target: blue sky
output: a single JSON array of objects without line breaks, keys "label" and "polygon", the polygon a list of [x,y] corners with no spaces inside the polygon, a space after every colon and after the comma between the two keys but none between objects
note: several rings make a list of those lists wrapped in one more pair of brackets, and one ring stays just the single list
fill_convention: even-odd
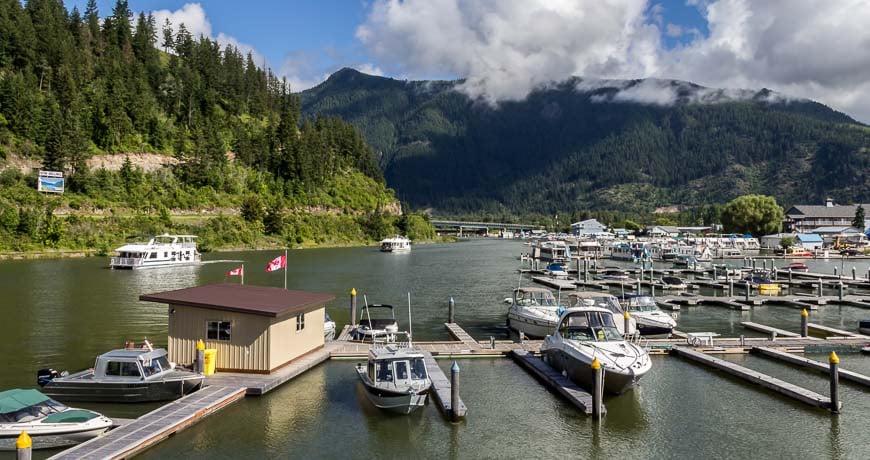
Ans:
[{"label": "blue sky", "polygon": [[[577,75],[590,80],[648,78],[687,80],[707,87],[756,90],[768,87],[785,99],[806,98],[817,100],[866,122],[870,120],[870,48],[861,44],[870,43],[870,1],[864,0],[567,0],[331,0],[291,1],[268,0],[228,1],[129,0],[133,11],[153,11],[158,18],[184,19],[186,25],[224,44],[232,43],[264,62],[277,74],[287,77],[295,91],[316,85],[337,69],[350,66],[369,73],[405,79],[464,78],[466,82],[458,90],[493,102],[522,99],[534,88]],[[667,105],[669,97],[652,88],[638,98]],[[97,0],[102,17],[110,14],[115,0]],[[66,0],[67,6],[84,9],[87,0]]]}]

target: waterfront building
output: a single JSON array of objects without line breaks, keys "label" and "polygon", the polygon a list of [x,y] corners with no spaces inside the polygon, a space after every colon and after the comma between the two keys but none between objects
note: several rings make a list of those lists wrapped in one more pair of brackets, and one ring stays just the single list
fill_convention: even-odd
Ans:
[{"label": "waterfront building", "polygon": [[571,224],[571,233],[576,236],[591,237],[606,232],[606,226],[595,219],[589,219]]},{"label": "waterfront building", "polygon": [[[794,205],[786,211],[783,228],[785,232],[808,233],[818,233],[813,230],[820,227],[848,227],[852,224],[858,205],[837,205],[829,197],[824,205]],[[862,204],[866,215],[870,214],[870,204]],[[866,217],[863,231],[870,225]]]},{"label": "waterfront building", "polygon": [[810,250],[822,249],[824,245],[824,240],[819,234],[815,233],[808,233],[802,234],[800,233],[795,235],[796,243],[805,249]]},{"label": "waterfront building", "polygon": [[324,345],[323,329],[326,303],[334,299],[334,295],[261,286],[222,283],[142,295],[139,300],[168,304],[168,343],[169,359],[175,362],[186,364],[194,362],[197,340],[204,340],[207,349],[216,349],[216,370],[228,372],[269,373]]}]

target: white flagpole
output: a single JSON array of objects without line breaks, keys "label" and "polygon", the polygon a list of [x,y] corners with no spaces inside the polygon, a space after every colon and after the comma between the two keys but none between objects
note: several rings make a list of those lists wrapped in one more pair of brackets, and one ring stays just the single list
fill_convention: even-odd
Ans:
[{"label": "white flagpole", "polygon": [[284,260],[284,288],[286,291],[287,287],[287,250],[285,247]]},{"label": "white flagpole", "polygon": [[244,285],[244,264],[242,264],[241,267],[241,284]]}]

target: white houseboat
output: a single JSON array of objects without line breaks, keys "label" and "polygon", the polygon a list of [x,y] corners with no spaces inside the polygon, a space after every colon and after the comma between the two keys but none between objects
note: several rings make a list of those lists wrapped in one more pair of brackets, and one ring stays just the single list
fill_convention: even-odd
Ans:
[{"label": "white houseboat", "polygon": [[397,235],[395,237],[383,239],[380,243],[380,251],[385,252],[405,252],[410,251],[411,247],[411,241],[407,238],[403,236]]},{"label": "white houseboat", "polygon": [[200,254],[197,249],[195,239],[198,237],[191,235],[176,235],[165,234],[152,237],[148,242],[132,243],[115,249],[119,256],[110,258],[110,267],[114,269],[134,269],[175,266],[194,265],[202,263]]}]

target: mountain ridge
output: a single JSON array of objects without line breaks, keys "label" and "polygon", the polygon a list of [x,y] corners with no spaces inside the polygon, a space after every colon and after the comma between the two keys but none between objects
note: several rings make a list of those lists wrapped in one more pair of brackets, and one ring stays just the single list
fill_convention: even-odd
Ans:
[{"label": "mountain ridge", "polygon": [[503,101],[495,107],[470,99],[456,89],[463,81],[407,81],[369,75],[350,69],[341,69],[315,88],[300,93],[303,116],[336,115],[357,126],[374,148],[389,185],[412,207],[429,208],[448,214],[480,210],[517,213],[599,209],[649,211],[661,205],[692,205],[726,201],[742,193],[772,193],[782,202],[817,201],[831,194],[843,201],[868,199],[870,159],[867,127],[848,116],[811,100],[792,98],[768,89],[740,90],[708,88],[688,82],[662,79],[598,80],[575,77],[536,90],[520,101]]}]

